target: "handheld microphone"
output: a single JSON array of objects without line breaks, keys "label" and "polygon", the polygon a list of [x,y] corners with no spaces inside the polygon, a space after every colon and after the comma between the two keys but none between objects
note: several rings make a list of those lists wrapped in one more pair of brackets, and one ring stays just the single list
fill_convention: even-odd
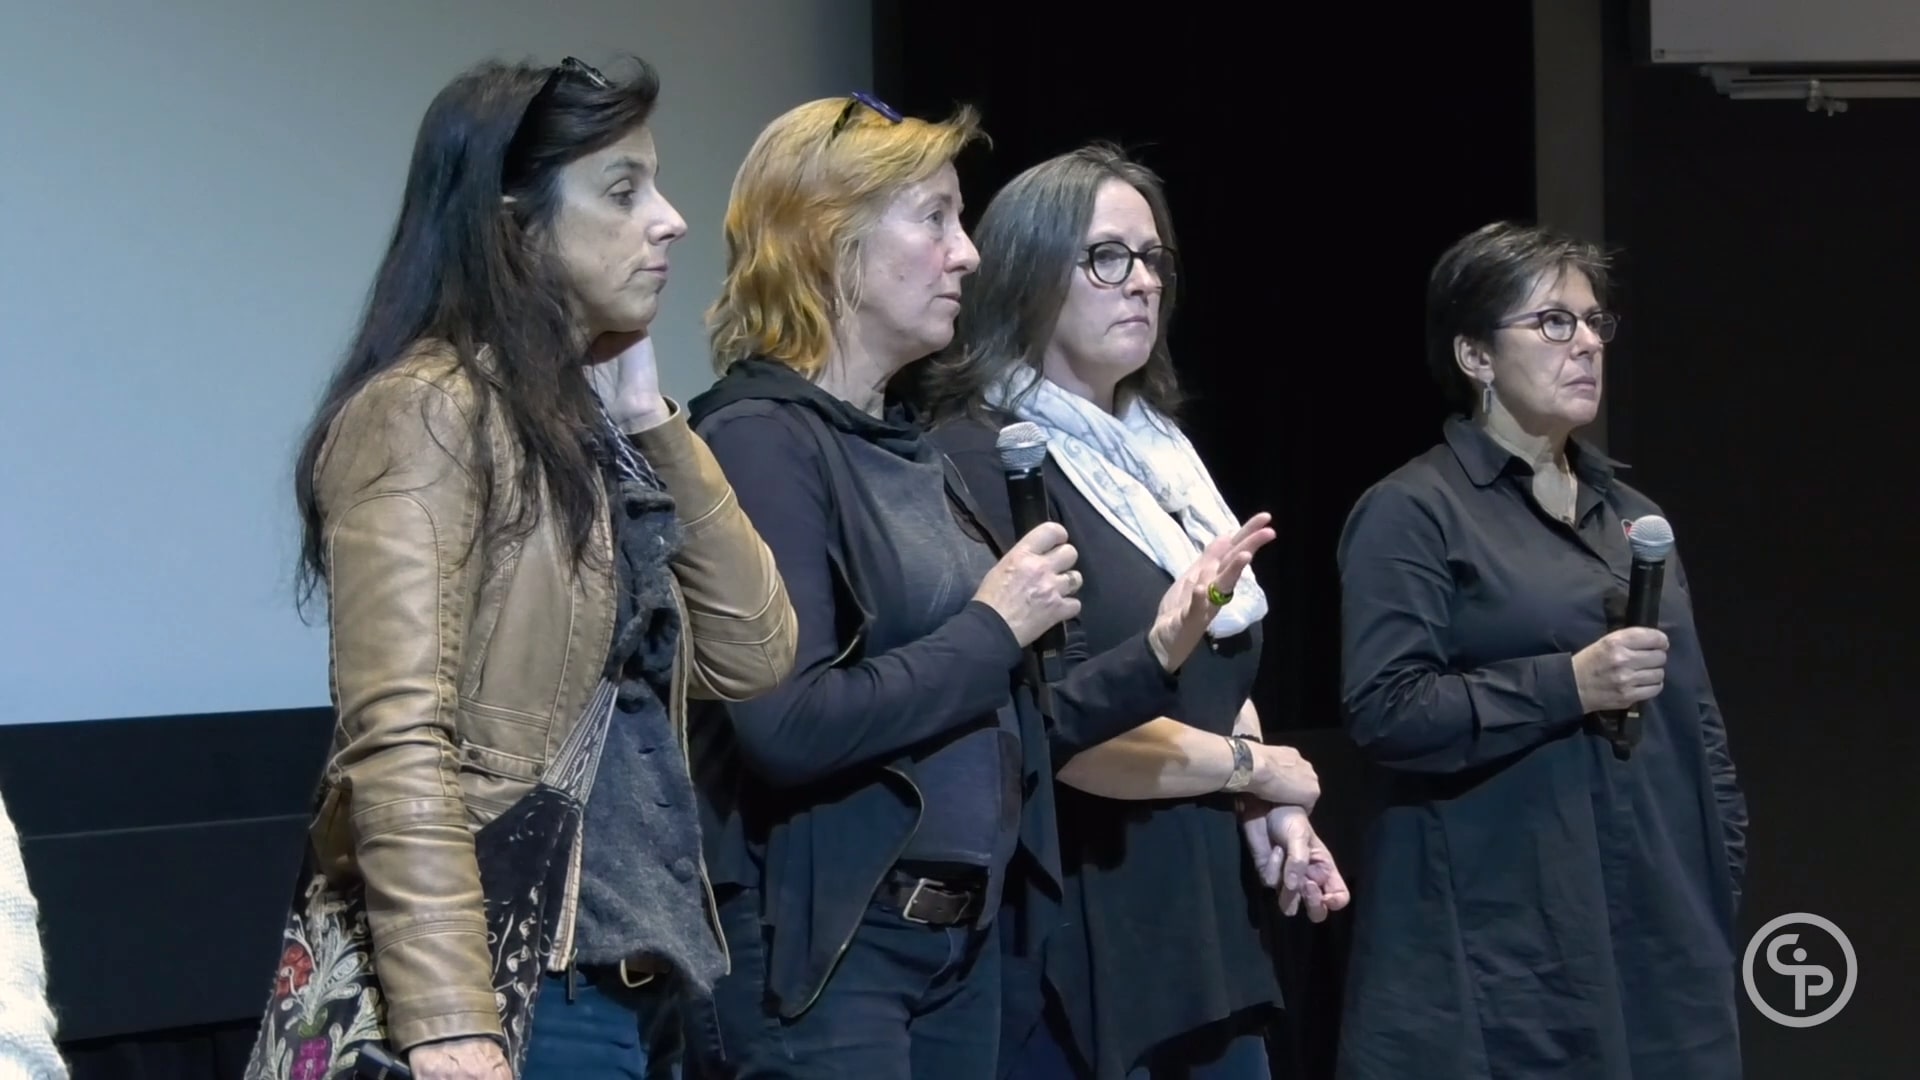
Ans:
[{"label": "handheld microphone", "polygon": [[[1016,541],[1051,519],[1044,487],[1042,467],[1048,451],[1044,431],[1034,423],[1022,421],[1003,426],[996,439],[996,452],[1005,475]],[[1050,682],[1057,678],[1060,657],[1065,645],[1064,629],[1057,622],[1035,641],[1033,648],[1041,666],[1042,682]]]},{"label": "handheld microphone", "polygon": [[[1632,552],[1629,587],[1624,620],[1624,626],[1657,628],[1666,561],[1676,542],[1671,525],[1663,516],[1649,515],[1633,521],[1629,526],[1628,539]],[[1613,745],[1616,758],[1626,760],[1640,740],[1642,729],[1639,703],[1613,716],[1609,738]]]}]

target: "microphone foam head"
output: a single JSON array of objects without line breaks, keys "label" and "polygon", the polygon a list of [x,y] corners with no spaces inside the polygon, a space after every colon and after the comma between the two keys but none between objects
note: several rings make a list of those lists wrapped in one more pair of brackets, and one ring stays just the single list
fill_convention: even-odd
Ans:
[{"label": "microphone foam head", "polygon": [[996,450],[1003,468],[1010,470],[1025,470],[1038,467],[1044,461],[1047,450],[1047,441],[1043,429],[1031,422],[1021,421],[1006,425],[1000,431],[996,440]]},{"label": "microphone foam head", "polygon": [[1648,515],[1634,520],[1630,526],[1628,537],[1635,558],[1648,562],[1664,560],[1675,545],[1675,537],[1671,525],[1665,518],[1657,515]]}]

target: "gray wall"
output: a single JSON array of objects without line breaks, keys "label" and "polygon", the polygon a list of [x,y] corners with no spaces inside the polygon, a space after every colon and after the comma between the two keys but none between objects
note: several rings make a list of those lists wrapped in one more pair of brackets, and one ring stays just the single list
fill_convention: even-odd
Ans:
[{"label": "gray wall", "polygon": [[700,316],[721,276],[720,222],[736,165],[761,126],[789,105],[866,86],[871,76],[870,0],[403,0],[178,0],[158,5],[125,0],[0,0],[0,464],[0,723],[326,705],[325,630],[301,624],[291,605],[291,568],[297,543],[289,479],[294,446],[326,373],[346,344],[392,222],[417,122],[432,94],[458,70],[487,55],[551,63],[570,52],[598,64],[635,52],[659,66],[665,90],[656,122],[664,189],[690,223],[656,331],[668,392],[684,398],[710,383]]}]

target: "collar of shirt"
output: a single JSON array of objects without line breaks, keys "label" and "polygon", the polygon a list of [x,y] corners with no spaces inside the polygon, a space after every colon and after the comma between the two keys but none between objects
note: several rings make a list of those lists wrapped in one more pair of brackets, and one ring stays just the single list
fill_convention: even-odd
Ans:
[{"label": "collar of shirt", "polygon": [[[1446,441],[1467,475],[1477,487],[1487,487],[1509,470],[1531,476],[1532,465],[1502,446],[1481,427],[1460,416],[1452,416],[1446,422],[1444,433]],[[1630,468],[1626,464],[1610,457],[1584,439],[1569,439],[1569,458],[1577,479],[1603,494],[1609,490],[1615,471]]]}]

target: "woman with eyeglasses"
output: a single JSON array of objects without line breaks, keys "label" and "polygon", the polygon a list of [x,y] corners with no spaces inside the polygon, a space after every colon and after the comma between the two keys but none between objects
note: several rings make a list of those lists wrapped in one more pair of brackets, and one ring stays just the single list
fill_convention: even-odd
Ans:
[{"label": "woman with eyeglasses", "polygon": [[[650,123],[659,83],[644,62],[620,80],[573,59],[551,68],[484,62],[449,82],[422,119],[396,225],[356,338],[316,413],[296,471],[306,579],[326,593],[337,726],[312,832],[315,885],[361,896],[370,943],[356,955],[337,925],[297,907],[249,1077],[353,1076],[359,1046],[409,1064],[415,1080],[612,1080],[665,1074],[678,1037],[677,997],[707,988],[728,966],[699,848],[698,817],[683,738],[689,699],[744,699],[773,688],[792,668],[794,613],[771,556],[680,407],[662,395],[649,335],[683,221],[657,185],[660,161]],[[372,986],[353,983],[370,961]]]},{"label": "woman with eyeglasses", "polygon": [[[1026,988],[1009,1001],[1006,1072],[1020,1080],[1145,1077],[1270,1080],[1265,1032],[1281,997],[1262,931],[1275,907],[1320,921],[1347,902],[1345,883],[1307,818],[1320,790],[1313,768],[1292,748],[1265,744],[1252,696],[1267,596],[1251,572],[1219,594],[1201,647],[1182,670],[1178,694],[1161,704],[1153,720],[1060,760],[1057,792],[1064,907],[1054,912],[1044,945],[1010,984]],[[1095,145],[1034,165],[999,190],[978,223],[982,268],[962,305],[956,346],[918,374],[936,439],[1003,525],[1011,513],[996,449],[997,432],[1010,423],[1034,424],[1045,439],[1044,484],[1054,512],[1074,538],[1085,577],[1078,623],[1092,652],[1137,635],[1154,617],[1154,596],[1187,573],[1213,535],[1243,528],[1175,420],[1181,394],[1167,343],[1178,272],[1172,224],[1159,178],[1112,147]],[[1266,513],[1245,523],[1270,537]]]},{"label": "woman with eyeglasses", "polygon": [[978,253],[963,228],[955,156],[979,135],[971,109],[940,123],[903,116],[867,94],[805,103],[772,121],[740,166],[726,215],[727,278],[709,317],[719,382],[691,406],[746,511],[764,530],[797,609],[800,640],[794,674],[774,694],[728,707],[729,724],[709,727],[698,777],[714,813],[708,833],[734,966],[693,1031],[701,1073],[725,1076],[987,1080],[995,1074],[1002,1007],[1001,958],[1026,932],[1025,912],[1001,900],[1025,894],[1036,875],[1058,878],[1050,784],[1054,754],[1119,733],[1165,708],[1212,612],[1205,590],[1232,590],[1260,531],[1227,529],[1177,582],[1158,586],[1159,612],[1062,680],[1037,689],[1026,677],[1027,647],[1077,613],[1082,579],[1067,529],[1048,523],[1018,536],[980,511],[992,493],[963,482],[887,388],[896,371],[946,346]]},{"label": "woman with eyeglasses", "polygon": [[[1606,350],[1619,322],[1605,307],[1609,266],[1597,247],[1544,229],[1496,222],[1461,238],[1435,264],[1428,288],[1428,362],[1460,412],[1445,422],[1441,442],[1373,485],[1354,506],[1337,549],[1343,590],[1343,682],[1350,734],[1379,772],[1381,807],[1367,837],[1341,1034],[1340,1075],[1347,1080],[1545,1076],[1576,1080],[1664,1077],[1729,1080],[1739,1076],[1736,915],[1745,862],[1747,816],[1695,624],[1687,576],[1660,507],[1619,477],[1620,465],[1576,435],[1599,414]],[[1665,563],[1656,627],[1625,624],[1635,547]]]}]

